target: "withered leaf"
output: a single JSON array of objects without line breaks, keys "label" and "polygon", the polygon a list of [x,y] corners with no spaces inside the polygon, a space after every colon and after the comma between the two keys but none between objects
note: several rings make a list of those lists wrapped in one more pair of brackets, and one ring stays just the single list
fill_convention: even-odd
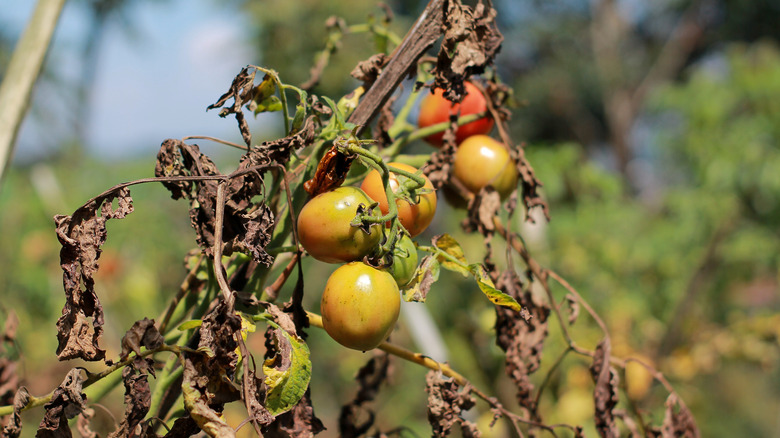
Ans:
[{"label": "withered leaf", "polygon": [[[71,216],[59,215],[54,217],[57,236],[62,246],[60,257],[66,301],[62,311],[62,315],[57,321],[59,345],[56,352],[60,360],[79,358],[89,361],[102,360],[106,353],[99,345],[104,323],[103,310],[94,288],[94,276],[98,269],[98,260],[107,236],[106,221],[110,219],[121,219],[134,210],[129,190],[125,187],[117,191],[94,199],[74,212]],[[118,207],[112,207],[115,200]]]},{"label": "withered leaf", "polygon": [[334,189],[340,186],[344,181],[350,168],[351,164],[355,160],[355,155],[347,155],[343,153],[334,145],[328,150],[320,160],[314,175],[312,178],[304,183],[304,188],[309,195],[313,197],[317,195]]},{"label": "withered leaf", "polygon": [[175,420],[173,425],[164,438],[188,438],[196,434],[199,429],[196,422],[189,416],[184,416]]},{"label": "withered leaf", "polygon": [[[258,171],[252,173],[252,167],[259,166],[264,171],[269,164],[271,151],[262,148],[243,156],[238,170],[247,172],[230,180],[226,190],[226,199],[224,211],[222,240],[226,244],[223,254],[230,255],[233,250],[242,251],[252,256],[255,261],[269,266],[274,259],[265,251],[265,247],[270,241],[270,232],[274,224],[273,214],[264,202],[254,201],[254,196],[262,194],[263,186],[262,174]],[[163,183],[171,192],[174,199],[186,198],[190,203],[190,221],[196,232],[197,243],[210,256],[213,250],[216,222],[216,206],[217,190],[221,182],[216,179],[210,180],[165,182]],[[164,141],[158,154],[154,174],[159,177],[181,176],[206,177],[222,175],[212,161],[198,150],[197,145],[190,145],[180,141],[171,139]]]},{"label": "withered leaf", "polygon": [[72,433],[68,425],[68,420],[73,418],[86,408],[86,397],[82,392],[82,388],[84,381],[81,368],[75,368],[68,372],[68,373],[63,381],[54,391],[50,402],[44,405],[45,414],[36,433],[37,438],[71,437]]},{"label": "withered leaf", "polygon": [[[124,417],[115,431],[108,435],[108,438],[121,438],[131,436],[136,427],[144,418],[148,412],[151,404],[151,394],[147,371],[145,370],[139,370],[132,366],[124,367],[122,375],[125,389],[124,401],[125,407],[125,413]],[[143,368],[149,368],[147,363]]]},{"label": "withered leaf", "polygon": [[356,379],[359,385],[355,398],[349,403],[342,406],[339,418],[339,435],[348,438],[359,437],[366,433],[374,424],[375,414],[373,410],[364,405],[369,402],[374,400],[382,383],[386,381],[389,373],[390,365],[389,354],[381,353],[372,357],[358,372]]},{"label": "withered leaf", "polygon": [[426,255],[420,262],[411,280],[402,292],[404,300],[408,302],[425,302],[428,293],[431,287],[438,279],[440,271],[440,263],[437,258],[432,255]]},{"label": "withered leaf", "polygon": [[464,5],[460,1],[452,0],[447,2],[447,8],[444,21],[444,35],[434,71],[435,77],[434,86],[446,89],[445,95],[454,88],[455,93],[460,95],[463,91],[463,80],[472,75],[482,73],[486,67],[492,64],[494,58],[500,49],[503,38],[495,23],[496,12],[493,8],[482,3],[478,2],[474,9]]},{"label": "withered leaf", "polygon": [[440,437],[447,436],[454,425],[459,424],[464,431],[474,431],[476,427],[462,417],[463,412],[468,411],[477,403],[470,393],[470,386],[462,388],[452,379],[445,378],[441,372],[431,370],[426,375],[426,391],[428,395],[428,420],[432,427],[433,437]]},{"label": "withered leaf", "polygon": [[122,347],[121,354],[122,361],[127,358],[131,351],[139,355],[141,354],[141,347],[151,350],[155,349],[161,346],[164,342],[163,338],[155,326],[155,321],[145,318],[135,322],[131,328],[126,333],[121,342]]},{"label": "withered leaf", "polygon": [[16,438],[20,436],[22,428],[21,413],[22,409],[27,406],[30,400],[30,395],[25,386],[21,386],[17,391],[13,399],[13,406],[14,408],[13,413],[8,420],[8,424],[6,424],[2,430],[2,435],[9,438]]},{"label": "withered leaf", "polygon": [[316,416],[311,402],[310,391],[308,389],[299,402],[293,409],[278,416],[275,419],[271,424],[263,428],[262,432],[264,437],[273,438],[285,438],[296,437],[305,438],[312,437],[325,429],[323,423]]},{"label": "withered leaf", "polygon": [[578,299],[572,294],[567,294],[565,298],[567,304],[569,309],[568,324],[573,325],[577,319],[580,313],[580,303]]},{"label": "withered leaf", "polygon": [[350,75],[354,78],[363,82],[366,89],[370,87],[376,80],[377,77],[381,74],[382,70],[389,60],[386,54],[382,53],[378,53],[373,55],[367,60],[359,62],[357,66],[352,71]]},{"label": "withered leaf", "polygon": [[675,393],[671,393],[667,398],[665,404],[666,408],[663,422],[661,428],[654,428],[650,431],[654,436],[664,438],[697,438],[701,435],[693,415],[681,399]]},{"label": "withered leaf", "polygon": [[76,421],[76,427],[78,431],[82,438],[99,438],[99,434],[91,429],[91,419],[95,417],[95,412],[93,408],[88,408],[80,413]]},{"label": "withered leaf", "polygon": [[220,387],[225,385],[219,375],[208,374],[215,369],[207,369],[205,361],[186,359],[183,372],[182,391],[185,408],[200,429],[213,438],[235,437],[235,430],[227,424],[221,416],[223,404],[215,401],[217,395],[214,391],[214,387]]},{"label": "withered leaf", "polygon": [[456,147],[453,141],[452,143],[447,143],[441,148],[432,153],[428,161],[423,168],[423,171],[432,183],[435,188],[439,189],[449,182],[451,178],[450,171],[454,158]]},{"label": "withered leaf", "polygon": [[608,338],[605,338],[597,345],[591,366],[590,371],[595,383],[594,395],[595,413],[595,423],[597,431],[603,438],[619,437],[619,430],[616,424],[613,411],[618,402],[618,373],[610,366],[611,346]]},{"label": "withered leaf", "polygon": [[499,347],[506,352],[505,360],[506,364],[505,372],[510,377],[517,387],[517,392],[516,396],[519,404],[531,412],[535,416],[537,407],[533,397],[534,386],[530,380],[530,375],[539,369],[544,342],[548,334],[548,317],[551,309],[543,302],[535,297],[530,290],[523,290],[523,286],[519,277],[512,269],[501,274],[497,283],[497,287],[516,299],[527,313],[523,314],[506,307],[496,306],[496,342]]},{"label": "withered leaf", "polygon": [[254,369],[248,369],[243,383],[243,396],[249,418],[256,426],[263,426],[269,424],[273,421],[274,417],[268,410],[264,404],[266,397],[266,388],[264,384],[262,376],[259,377]]},{"label": "withered leaf", "polygon": [[[248,124],[242,110],[242,106],[251,102],[253,95],[252,91],[256,70],[249,71],[249,67],[244,67],[234,79],[231,84],[230,89],[219,98],[217,102],[208,106],[207,111],[222,106],[219,116],[223,118],[231,114],[234,114],[238,123],[241,134],[247,146],[251,145],[251,135]],[[225,106],[227,100],[233,98],[233,105]]]}]

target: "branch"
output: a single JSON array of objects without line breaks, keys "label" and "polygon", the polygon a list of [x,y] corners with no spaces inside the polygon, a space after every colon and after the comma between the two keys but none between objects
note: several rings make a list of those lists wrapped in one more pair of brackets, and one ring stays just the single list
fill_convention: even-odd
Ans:
[{"label": "branch", "polygon": [[374,83],[365,94],[348,121],[358,126],[358,134],[363,131],[384,105],[411,68],[415,64],[428,48],[432,46],[442,33],[443,13],[445,0],[431,0],[428,4],[413,27],[408,32],[403,41],[391,54],[390,60]]},{"label": "branch", "polygon": [[40,74],[49,45],[60,16],[65,0],[39,0],[31,18],[25,30],[15,48],[0,88],[0,154],[0,183],[12,158],[18,132],[30,104],[30,97],[36,81]]}]

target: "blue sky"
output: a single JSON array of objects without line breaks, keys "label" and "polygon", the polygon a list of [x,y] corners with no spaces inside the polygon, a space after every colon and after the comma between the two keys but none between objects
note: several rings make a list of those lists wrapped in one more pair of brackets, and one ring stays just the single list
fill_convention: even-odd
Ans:
[{"label": "blue sky", "polygon": [[[227,90],[233,77],[244,65],[259,62],[244,40],[247,26],[239,12],[210,1],[167,0],[162,2],[140,2],[130,10],[129,17],[135,32],[127,33],[118,24],[111,24],[101,43],[90,114],[85,124],[87,147],[90,152],[102,157],[155,154],[162,140],[190,135],[209,135],[236,141],[240,140],[234,119],[220,119],[216,110],[206,112],[205,108]],[[56,148],[67,133],[67,110],[59,99],[43,99],[49,94],[38,87],[33,110],[25,120],[16,150],[17,160],[24,161]],[[83,8],[78,2],[68,2],[63,12],[47,62],[47,68],[72,81],[79,72],[78,55],[89,22]],[[35,1],[5,2],[0,13],[0,24],[15,36],[21,33],[32,11]]]}]

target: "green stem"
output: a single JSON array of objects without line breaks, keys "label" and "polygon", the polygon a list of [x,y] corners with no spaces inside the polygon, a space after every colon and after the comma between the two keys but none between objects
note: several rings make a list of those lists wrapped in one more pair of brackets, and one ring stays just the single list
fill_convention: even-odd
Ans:
[{"label": "green stem", "polygon": [[[447,121],[432,125],[412,131],[408,136],[400,136],[388,147],[384,149],[383,154],[388,157],[392,157],[396,155],[409,143],[416,140],[422,139],[431,135],[440,133],[445,131],[450,125],[450,121]],[[458,126],[473,122],[487,116],[487,111],[458,117],[457,122]],[[392,136],[390,138],[396,138]]]}]

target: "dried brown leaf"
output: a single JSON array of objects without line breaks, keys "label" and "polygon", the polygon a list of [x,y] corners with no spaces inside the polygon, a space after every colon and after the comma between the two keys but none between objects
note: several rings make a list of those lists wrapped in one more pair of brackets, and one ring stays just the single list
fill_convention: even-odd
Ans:
[{"label": "dried brown leaf", "polygon": [[613,411],[618,402],[618,389],[619,377],[617,372],[610,366],[611,346],[609,339],[605,338],[597,345],[591,366],[590,371],[595,383],[594,395],[595,413],[595,424],[599,435],[605,438],[618,437],[619,431],[615,421],[615,416]]},{"label": "dried brown leaf", "polygon": [[664,438],[697,438],[701,435],[693,415],[681,399],[675,393],[671,393],[667,398],[665,404],[666,408],[663,422],[660,428],[654,428],[650,431],[653,436]]},{"label": "dried brown leaf", "polygon": [[[281,149],[275,149],[270,146],[258,148],[244,156],[239,166],[239,170],[248,172],[229,181],[224,211],[222,241],[226,244],[223,254],[228,256],[235,250],[244,252],[252,256],[256,262],[269,266],[274,259],[265,251],[265,247],[270,241],[270,236],[274,223],[273,213],[263,202],[254,201],[254,197],[263,193],[263,179],[260,171],[251,172],[252,167],[260,167],[263,171],[270,166],[271,155],[281,158],[290,150],[284,150],[284,146],[277,145]],[[214,245],[214,235],[216,224],[216,195],[220,181],[216,178],[212,180],[166,182],[162,183],[171,191],[173,199],[186,198],[190,203],[190,221],[196,232],[197,243],[210,256]],[[197,177],[222,175],[214,164],[207,156],[200,152],[197,145],[190,145],[180,141],[170,139],[163,142],[157,156],[155,175],[159,177],[182,176],[190,176]]]},{"label": "dried brown leaf", "polygon": [[263,428],[263,436],[270,438],[281,438],[298,437],[303,438],[312,437],[325,429],[323,423],[316,417],[311,402],[310,390],[307,390],[300,402],[291,410],[280,415],[269,425]]},{"label": "dried brown leaf", "polygon": [[472,408],[477,403],[470,392],[470,385],[462,388],[452,379],[445,378],[441,372],[431,370],[426,375],[426,392],[428,392],[428,418],[434,437],[441,437],[449,435],[453,426],[460,425],[464,432],[475,430],[475,426],[463,418],[462,413]]},{"label": "dried brown leaf", "polygon": [[141,347],[151,350],[155,349],[161,346],[164,342],[163,338],[155,326],[155,321],[145,318],[142,320],[136,321],[130,329],[126,333],[121,342],[122,347],[121,354],[122,361],[127,358],[131,351],[139,355],[141,354]]},{"label": "dried brown leaf", "polygon": [[359,385],[358,391],[354,399],[342,407],[339,419],[339,430],[340,436],[349,438],[361,436],[369,430],[374,423],[375,415],[373,410],[364,405],[374,400],[381,386],[387,379],[390,368],[389,354],[382,353],[372,357],[358,372],[356,379]]},{"label": "dried brown leaf", "polygon": [[95,412],[93,408],[88,408],[80,413],[76,421],[76,427],[78,431],[82,438],[99,438],[99,434],[91,429],[91,419],[95,417]]},{"label": "dried brown leaf", "polygon": [[522,306],[526,313],[520,313],[505,307],[496,306],[497,317],[496,321],[497,345],[506,352],[506,367],[505,371],[515,384],[517,388],[516,396],[519,404],[529,410],[535,417],[537,407],[533,396],[534,386],[530,380],[530,375],[539,369],[545,340],[548,334],[548,317],[550,313],[550,308],[534,296],[529,289],[524,291],[521,280],[514,271],[510,270],[502,274],[496,284],[497,287],[511,296]]},{"label": "dried brown leaf", "polygon": [[[57,322],[59,344],[56,352],[60,360],[79,358],[89,361],[102,360],[106,353],[99,345],[104,323],[103,310],[94,288],[94,276],[99,268],[98,261],[107,236],[106,221],[110,219],[121,219],[133,211],[132,199],[128,188],[123,188],[117,191],[94,199],[74,212],[71,216],[59,215],[55,216],[56,234],[62,246],[60,257],[66,301],[62,311],[62,315]],[[115,200],[118,207],[112,207]]]},{"label": "dried brown leaf", "polygon": [[2,428],[2,436],[9,438],[16,438],[20,436],[22,428],[21,412],[27,405],[30,401],[30,395],[26,388],[22,386],[17,391],[13,399],[13,406],[14,408],[13,413],[10,417],[7,424]]},{"label": "dried brown leaf", "polygon": [[382,70],[389,60],[388,56],[383,53],[378,53],[373,55],[367,60],[359,62],[357,66],[352,71],[350,75],[354,78],[363,82],[364,87],[367,89],[376,81],[377,77],[381,74]]},{"label": "dried brown leaf", "polygon": [[313,197],[317,195],[334,189],[340,186],[345,180],[351,165],[355,158],[353,155],[347,155],[343,153],[334,145],[324,155],[319,162],[314,176],[309,180],[304,183],[304,188],[309,195]]},{"label": "dried brown leaf", "polygon": [[72,434],[68,424],[68,420],[73,418],[86,408],[86,397],[82,392],[82,388],[84,381],[81,368],[75,368],[68,372],[68,373],[63,381],[54,391],[50,402],[44,405],[45,414],[36,433],[36,438],[48,438],[71,437]]},{"label": "dried brown leaf", "polygon": [[446,89],[445,96],[454,101],[460,101],[464,90],[463,81],[470,76],[484,72],[485,68],[493,63],[494,58],[500,49],[503,38],[495,23],[496,12],[489,1],[487,6],[480,1],[473,9],[464,5],[458,0],[449,0],[447,4],[444,22],[444,37],[438,55],[437,62],[434,72],[434,87]]},{"label": "dried brown leaf", "polygon": [[[252,102],[252,92],[256,70],[249,71],[249,67],[244,67],[234,79],[231,84],[230,89],[221,96],[217,102],[208,106],[206,110],[222,107],[219,116],[223,118],[231,114],[234,114],[238,123],[241,134],[247,146],[251,145],[251,135],[248,124],[242,110],[242,105]],[[225,105],[228,99],[233,99],[233,104],[225,107]]]},{"label": "dried brown leaf", "polygon": [[151,403],[151,393],[147,373],[151,366],[146,360],[141,359],[139,363],[143,363],[140,370],[133,366],[125,367],[122,374],[125,391],[124,399],[125,411],[124,417],[115,431],[108,435],[108,438],[120,438],[133,436],[133,432],[149,411]]}]

